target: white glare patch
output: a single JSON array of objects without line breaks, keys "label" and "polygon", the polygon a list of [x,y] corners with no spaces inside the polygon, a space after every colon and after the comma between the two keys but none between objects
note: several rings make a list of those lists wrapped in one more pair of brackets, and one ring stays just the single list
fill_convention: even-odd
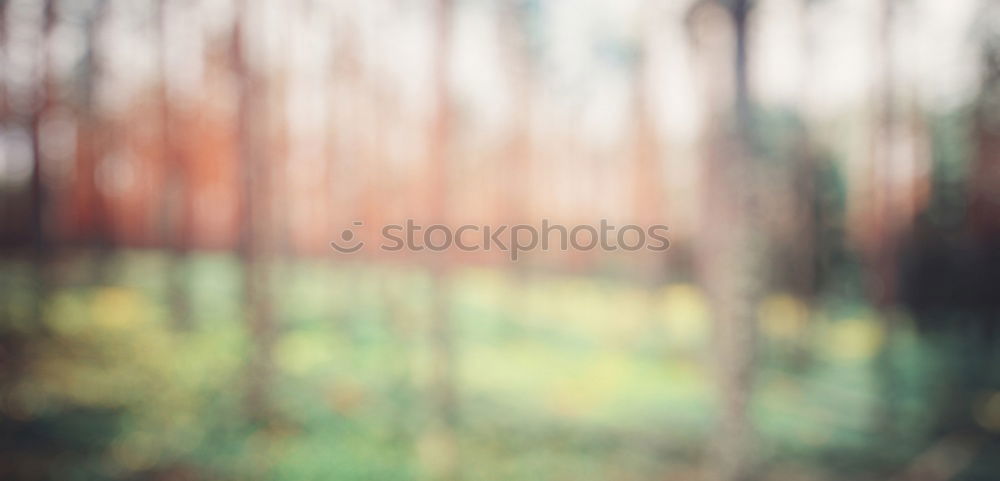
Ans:
[{"label": "white glare patch", "polygon": [[23,128],[18,127],[0,132],[0,185],[7,187],[20,187],[27,183],[31,176],[33,164],[32,143],[30,132]]},{"label": "white glare patch", "polygon": [[39,127],[41,157],[43,173],[48,180],[57,183],[67,182],[71,177],[73,172],[76,149],[77,133],[75,121],[69,113],[59,111],[48,115],[43,119]]}]

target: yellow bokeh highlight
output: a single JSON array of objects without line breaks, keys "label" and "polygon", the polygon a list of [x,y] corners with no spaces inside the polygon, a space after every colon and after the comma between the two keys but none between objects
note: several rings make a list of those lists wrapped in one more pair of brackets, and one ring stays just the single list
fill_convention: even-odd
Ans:
[{"label": "yellow bokeh highlight", "polygon": [[664,326],[669,342],[673,345],[692,347],[702,345],[707,342],[710,335],[710,313],[707,300],[701,289],[689,284],[679,284],[669,286],[663,289],[659,309],[660,315],[664,321]]},{"label": "yellow bokeh highlight", "polygon": [[823,330],[823,336],[820,341],[824,351],[831,358],[847,361],[860,361],[872,359],[879,351],[885,340],[885,334],[884,329],[876,320],[868,318],[854,318],[841,320],[828,323]]},{"label": "yellow bokeh highlight", "polygon": [[91,305],[91,315],[98,326],[115,329],[128,327],[143,321],[143,312],[148,312],[143,297],[133,290],[119,287],[105,287],[98,290],[94,295]]},{"label": "yellow bokeh highlight", "polygon": [[311,332],[291,332],[279,340],[275,350],[276,361],[282,369],[296,375],[304,375],[314,370],[331,364],[334,359],[333,352],[334,346],[324,337]]},{"label": "yellow bokeh highlight", "polygon": [[790,295],[783,293],[778,293],[766,297],[761,303],[758,309],[758,319],[762,333],[769,338],[779,340],[795,340],[806,326],[809,313],[808,309],[802,301]]}]

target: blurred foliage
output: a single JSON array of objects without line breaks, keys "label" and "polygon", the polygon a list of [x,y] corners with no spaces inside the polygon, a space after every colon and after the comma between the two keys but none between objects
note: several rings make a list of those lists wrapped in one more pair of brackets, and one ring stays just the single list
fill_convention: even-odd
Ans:
[{"label": "blurred foliage", "polygon": [[[161,253],[127,251],[111,258],[106,283],[85,282],[95,263],[89,256],[70,256],[50,265],[62,282],[49,287],[44,299],[32,299],[31,270],[14,262],[2,266],[4,339],[23,339],[19,374],[4,396],[4,436],[17,442],[3,447],[36,460],[16,464],[25,479],[418,479],[437,446],[426,430],[426,386],[430,368],[425,330],[433,291],[427,271],[409,267],[288,261],[275,266],[274,298],[279,300],[280,333],[273,355],[278,374],[272,394],[278,413],[271,424],[256,426],[244,417],[242,394],[248,345],[242,318],[238,260],[226,255],[192,255],[183,267],[196,320],[188,331],[171,328],[165,273],[170,259]],[[651,288],[617,280],[471,269],[454,272],[447,286],[450,309],[457,323],[462,458],[467,479],[634,479],[695,473],[715,413],[708,305],[699,288],[684,283]],[[759,431],[758,448],[768,470],[793,469],[807,479],[836,479],[845,473],[876,473],[913,456],[928,444],[949,352],[920,337],[906,321],[888,338],[879,315],[860,304],[814,306],[788,293],[773,292],[760,304],[760,362],[751,412]],[[896,380],[896,434],[890,443],[879,430],[879,415],[885,407],[875,362],[883,344],[890,341]],[[971,407],[985,429],[1000,427],[999,395],[986,393]],[[28,322],[36,300],[41,307],[43,324]]]}]

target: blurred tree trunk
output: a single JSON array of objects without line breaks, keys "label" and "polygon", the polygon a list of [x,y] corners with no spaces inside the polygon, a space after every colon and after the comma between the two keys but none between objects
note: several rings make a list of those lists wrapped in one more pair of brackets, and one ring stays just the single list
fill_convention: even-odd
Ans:
[{"label": "blurred tree trunk", "polygon": [[[48,188],[44,171],[41,127],[49,105],[53,99],[54,83],[47,61],[52,43],[50,35],[56,20],[55,0],[45,0],[42,4],[28,5],[9,2],[0,3],[0,42],[6,54],[15,49],[32,48],[34,61],[28,68],[37,70],[38,83],[30,85],[17,85],[5,79],[2,84],[2,115],[5,122],[24,129],[29,136],[31,169],[27,187],[28,231],[25,239],[23,231],[16,233],[17,248],[26,247],[25,257],[32,262],[28,280],[32,283],[29,300],[31,308],[25,320],[2,301],[0,307],[0,398],[10,399],[8,390],[21,380],[27,366],[32,360],[28,350],[33,336],[44,335],[46,329],[43,320],[45,307],[53,285],[51,266],[53,243],[48,230]],[[14,10],[25,8],[40,8],[40,21],[37,32],[32,32],[37,38],[22,39],[16,43],[10,36],[8,21],[10,17],[24,17],[26,12]],[[10,436],[7,423],[2,424],[0,435]],[[1,301],[16,300],[7,297],[15,294],[5,292],[0,295]],[[8,463],[0,463],[0,477],[6,473]]]},{"label": "blurred tree trunk", "polygon": [[500,28],[507,61],[506,69],[509,73],[511,111],[508,137],[505,148],[505,158],[499,164],[504,181],[500,199],[505,209],[501,214],[504,222],[514,224],[525,221],[532,206],[531,157],[532,102],[533,78],[531,43],[531,33],[528,28],[531,12],[525,10],[531,7],[517,1],[503,1],[500,7]]},{"label": "blurred tree trunk", "polygon": [[756,327],[756,309],[765,279],[763,273],[764,237],[754,230],[753,222],[757,214],[757,183],[752,163],[749,96],[747,81],[747,21],[751,6],[749,0],[731,0],[720,3],[704,2],[696,5],[690,14],[689,19],[702,68],[705,100],[709,116],[705,134],[704,203],[705,212],[701,221],[702,234],[698,249],[697,272],[711,304],[715,334],[714,354],[720,411],[708,469],[712,478],[722,481],[747,480],[751,474],[750,438],[752,434],[748,413],[751,390]]},{"label": "blurred tree trunk", "polygon": [[50,283],[48,268],[53,253],[51,249],[53,245],[48,231],[49,199],[50,194],[45,173],[42,144],[45,140],[41,134],[42,123],[50,105],[53,101],[55,87],[48,61],[52,44],[51,33],[56,21],[56,2],[52,0],[45,0],[43,6],[40,49],[38,56],[39,82],[30,94],[33,101],[28,114],[27,123],[30,129],[32,146],[32,168],[29,187],[31,211],[30,218],[31,240],[34,262],[38,275],[39,304],[43,301]]},{"label": "blurred tree trunk", "polygon": [[898,195],[893,180],[894,157],[897,153],[897,114],[895,106],[895,85],[893,59],[893,26],[896,0],[882,0],[879,7],[876,70],[879,76],[875,97],[875,111],[872,116],[872,155],[869,172],[871,209],[872,214],[864,228],[869,231],[868,241],[863,251],[865,266],[865,287],[870,302],[884,323],[885,335],[876,360],[878,383],[881,390],[878,404],[873,411],[873,423],[880,435],[893,439],[896,428],[896,411],[898,407],[896,380],[891,354],[892,343],[897,326],[892,309],[895,299],[898,231],[897,224],[900,214],[892,205]]},{"label": "blurred tree trunk", "polygon": [[[962,326],[954,378],[957,385],[951,389],[952,403],[960,407],[952,408],[960,413],[951,419],[969,426],[973,416],[981,427],[986,409],[982,396],[985,390],[997,390],[998,381],[994,373],[981,367],[995,364],[1000,354],[1000,301],[995,294],[995,288],[1000,282],[1000,182],[1000,30],[995,21],[976,33],[980,36],[981,79],[973,117],[973,149],[970,169],[966,220],[971,246],[964,246],[967,251],[971,249],[974,269],[963,269],[961,279],[954,282],[966,291],[961,307],[964,319],[954,323],[952,329]],[[1000,4],[984,2],[981,7],[981,18],[1000,19]],[[974,416],[953,399],[960,396],[972,400]]]},{"label": "blurred tree trunk", "polygon": [[[12,75],[5,70],[0,83],[0,113],[5,129],[20,128],[28,135],[31,170],[27,182],[27,220],[13,215],[3,221],[26,221],[27,232],[19,228],[13,231],[16,248],[26,248],[26,252],[13,251],[16,260],[21,255],[31,262],[26,281],[30,283],[28,298],[17,292],[0,292],[0,399],[6,400],[0,422],[0,451],[4,459],[0,463],[0,479],[24,479],[39,475],[37,463],[54,461],[57,457],[49,442],[23,443],[24,433],[31,432],[39,424],[17,400],[16,387],[30,380],[31,364],[36,360],[37,343],[48,335],[48,326],[44,321],[45,311],[54,283],[51,267],[53,243],[48,229],[49,205],[47,179],[44,171],[42,126],[55,89],[48,61],[52,46],[51,33],[56,21],[56,0],[46,0],[40,3],[0,1],[0,52],[6,59],[14,51],[31,49],[31,66],[17,66],[36,70],[30,76],[39,80],[29,85],[12,80],[21,71]],[[10,18],[30,17],[23,8],[38,8],[39,27],[28,37],[21,31],[16,40],[9,30],[22,29],[27,25],[10,26]],[[10,306],[25,301],[29,302],[30,310],[23,314]],[[23,208],[23,192],[18,192],[18,207]],[[1,259],[7,268],[9,259]],[[14,62],[6,61],[5,66],[12,66]],[[24,212],[8,211],[12,214]]]},{"label": "blurred tree trunk", "polygon": [[42,148],[41,125],[49,105],[52,101],[53,81],[48,63],[51,32],[56,20],[56,3],[52,0],[45,0],[43,5],[41,37],[38,68],[42,71],[38,74],[41,80],[31,93],[33,100],[27,122],[30,128],[32,143],[32,168],[29,187],[31,200],[30,230],[36,264],[41,272],[49,256],[49,239],[47,233],[47,219],[49,195],[44,172]]},{"label": "blurred tree trunk", "polygon": [[160,221],[161,241],[169,252],[168,277],[168,301],[174,326],[180,330],[191,328],[191,314],[187,290],[186,267],[188,259],[188,244],[186,220],[187,177],[186,164],[175,132],[177,123],[171,104],[169,61],[167,52],[169,47],[168,26],[169,18],[167,10],[174,3],[169,0],[163,0],[157,5],[158,27],[158,57],[160,72],[160,112],[161,154],[165,171],[165,179],[160,201]]},{"label": "blurred tree trunk", "polygon": [[247,328],[250,346],[246,383],[246,409],[251,420],[259,425],[266,426],[272,419],[270,392],[273,381],[272,351],[276,338],[271,295],[270,262],[272,251],[272,217],[270,165],[267,158],[267,87],[265,78],[258,70],[261,59],[251,56],[261,52],[248,49],[252,36],[259,32],[251,32],[248,9],[253,8],[250,2],[238,3],[233,31],[233,56],[235,74],[239,83],[237,131],[241,194],[240,211],[239,253],[244,271],[243,278]]},{"label": "blurred tree trunk", "polygon": [[[430,425],[421,443],[421,457],[433,480],[458,480],[460,468],[457,426],[458,426],[457,397],[455,382],[456,371],[454,329],[450,311],[449,269],[441,255],[431,257],[433,300],[429,329],[429,341],[431,353],[431,368],[430,391],[431,416]],[[451,32],[452,0],[438,0],[434,3],[435,33],[433,51],[435,55],[432,78],[435,102],[431,129],[428,181],[429,203],[429,217],[432,223],[445,223],[448,219],[449,163],[452,128],[448,74],[451,56]]]},{"label": "blurred tree trunk", "polygon": [[[666,223],[664,217],[663,172],[660,160],[661,149],[657,138],[651,106],[652,98],[647,77],[649,33],[654,26],[650,24],[659,17],[658,2],[642,2],[638,29],[639,43],[634,54],[631,76],[631,108],[633,119],[631,134],[632,153],[634,160],[632,181],[633,189],[633,220],[645,229],[649,225]],[[644,250],[635,253],[645,259],[636,266],[638,277],[646,284],[653,285],[663,280],[663,253]],[[649,315],[650,321],[655,316]]]},{"label": "blurred tree trunk", "polygon": [[34,270],[35,282],[31,315],[36,326],[44,326],[45,309],[56,281],[52,268],[56,243],[50,234],[49,223],[50,211],[49,206],[50,192],[45,173],[42,143],[47,140],[42,137],[42,124],[50,104],[54,103],[55,91],[55,83],[48,62],[52,44],[51,33],[56,21],[56,2],[52,0],[44,0],[43,14],[38,68],[42,70],[38,76],[41,80],[32,93],[35,102],[30,111],[28,122],[30,128],[32,144],[32,168],[30,180],[30,200],[31,258]]},{"label": "blurred tree trunk", "polygon": [[819,152],[810,126],[809,111],[812,87],[816,80],[807,73],[813,71],[811,59],[816,55],[808,17],[813,0],[803,0],[796,6],[798,35],[800,41],[799,60],[802,65],[802,74],[798,82],[797,103],[801,122],[794,145],[790,191],[792,195],[783,197],[789,202],[793,218],[792,234],[789,238],[790,257],[788,283],[793,293],[803,301],[805,309],[797,313],[796,323],[799,333],[792,351],[792,365],[794,369],[801,369],[807,366],[812,356],[811,350],[803,338],[811,321],[818,301],[821,229],[822,208],[819,187]]},{"label": "blurred tree trunk", "polygon": [[[997,187],[1000,183],[1000,33],[996,29],[990,30],[991,25],[986,24],[981,33],[981,71],[980,90],[974,115],[974,156],[970,180],[969,217],[972,231],[981,241],[992,242],[1000,241],[1000,192]],[[983,2],[982,18],[996,18],[1000,13],[1000,7],[995,3]]]},{"label": "blurred tree trunk", "polygon": [[82,131],[79,135],[77,175],[82,178],[83,196],[82,208],[87,212],[81,221],[85,243],[96,252],[92,275],[96,283],[103,285],[110,283],[112,256],[116,243],[113,212],[107,193],[103,190],[98,178],[111,144],[107,119],[98,111],[96,98],[102,75],[102,66],[99,62],[100,56],[98,52],[102,31],[114,5],[107,0],[98,0],[86,31],[88,44],[85,67],[81,77],[84,84],[81,119],[78,124]]}]

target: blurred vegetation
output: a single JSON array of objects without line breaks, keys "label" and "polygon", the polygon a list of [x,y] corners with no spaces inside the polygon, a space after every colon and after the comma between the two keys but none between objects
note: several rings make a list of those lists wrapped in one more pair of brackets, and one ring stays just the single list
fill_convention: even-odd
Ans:
[{"label": "blurred vegetation", "polygon": [[[169,258],[156,251],[122,251],[107,259],[106,282],[96,283],[91,279],[97,257],[83,253],[59,258],[49,266],[61,281],[37,300],[30,264],[7,261],[0,270],[5,346],[20,338],[19,353],[4,352],[8,362],[16,358],[17,381],[6,386],[3,399],[5,452],[16,453],[1,465],[9,476],[26,479],[416,479],[438,446],[422,429],[425,397],[420,394],[429,369],[427,340],[417,334],[425,325],[432,293],[427,271],[403,266],[286,261],[275,267],[274,298],[280,300],[280,327],[274,357],[279,376],[272,396],[278,412],[267,425],[252,425],[242,413],[243,372],[248,340],[242,324],[238,259],[220,254],[191,255],[182,269],[196,318],[187,331],[171,327],[166,281]],[[650,288],[617,279],[512,273],[484,268],[456,270],[447,281],[448,306],[457,324],[462,459],[467,479],[640,479],[693,476],[714,415],[708,344],[710,328],[705,296],[689,283]],[[840,297],[811,308],[791,294],[774,292],[760,305],[760,360],[751,411],[764,464],[796,471],[773,479],[856,479],[892,469],[928,447],[940,404],[949,402],[941,374],[953,360],[952,339],[918,336],[912,322],[906,321],[891,338],[897,388],[897,434],[889,443],[875,427],[882,400],[873,363],[887,338],[878,314],[860,302]],[[1000,429],[1000,394],[987,394],[974,409],[985,428]],[[979,455],[962,480],[997,469],[997,445]],[[31,322],[32,304],[41,304],[43,323]]]}]

